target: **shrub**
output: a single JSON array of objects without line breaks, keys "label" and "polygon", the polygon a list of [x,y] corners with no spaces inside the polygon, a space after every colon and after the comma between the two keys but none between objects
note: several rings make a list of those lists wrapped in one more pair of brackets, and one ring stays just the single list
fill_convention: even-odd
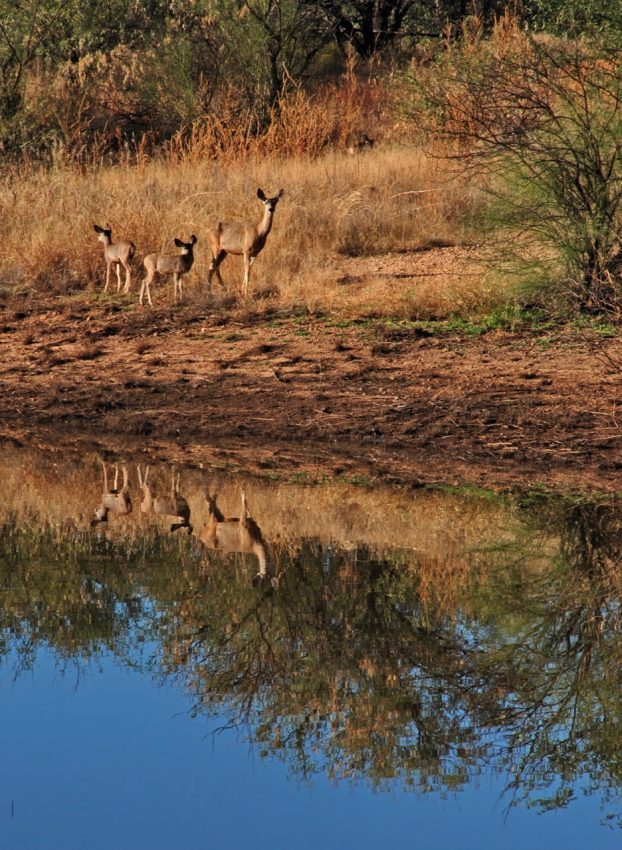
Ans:
[{"label": "shrub", "polygon": [[553,260],[559,276],[565,278],[580,310],[618,310],[622,297],[617,271],[622,255],[620,232],[622,221],[622,67],[616,54],[587,42],[570,43],[528,38],[511,18],[501,20],[489,40],[477,29],[452,45],[428,68],[418,68],[410,74],[410,92],[407,109],[428,138],[445,139],[448,155],[459,157],[466,166],[483,172],[498,224],[520,242],[528,259],[533,260],[535,242],[542,257]]}]

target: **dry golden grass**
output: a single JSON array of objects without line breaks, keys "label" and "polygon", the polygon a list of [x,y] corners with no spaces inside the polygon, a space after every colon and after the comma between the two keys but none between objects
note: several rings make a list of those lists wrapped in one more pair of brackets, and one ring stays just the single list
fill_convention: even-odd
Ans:
[{"label": "dry golden grass", "polygon": [[[367,547],[372,555],[380,557],[392,550],[409,551],[417,560],[433,559],[454,564],[461,569],[478,559],[477,551],[508,545],[520,531],[519,514],[514,507],[481,497],[424,490],[411,491],[386,487],[357,487],[346,483],[302,484],[262,480],[256,477],[226,476],[218,470],[181,469],[181,490],[192,510],[192,522],[197,530],[208,521],[208,508],[204,497],[205,491],[218,492],[218,505],[226,516],[239,516],[241,489],[246,492],[249,508],[269,543],[294,546],[302,539],[313,539],[325,545],[335,544],[344,549]],[[87,532],[102,493],[102,470],[100,457],[93,455],[67,461],[51,452],[6,448],[4,469],[5,495],[0,513],[0,522],[12,515],[61,529],[69,522]],[[139,488],[136,463],[132,461],[118,465],[127,467],[133,510],[128,517],[111,516],[108,530],[113,535],[117,527],[123,535],[147,519],[140,514],[141,492]],[[171,465],[155,464],[150,471],[150,482],[157,493],[167,493],[170,487]],[[111,485],[115,464],[108,463],[109,481]],[[168,529],[168,521],[162,518],[161,529]]]},{"label": "dry golden grass", "polygon": [[[418,586],[423,604],[438,612],[452,613],[458,605],[468,612],[472,588],[492,580],[498,568],[505,570],[510,563],[524,574],[549,570],[560,541],[555,535],[542,532],[535,536],[515,506],[473,495],[350,486],[344,483],[328,483],[314,486],[264,481],[256,478],[225,477],[213,470],[183,469],[180,490],[190,503],[192,525],[198,535],[207,520],[206,490],[218,492],[218,504],[226,516],[239,516],[241,488],[247,493],[249,507],[275,559],[285,552],[294,558],[304,540],[315,541],[323,546],[368,553],[373,558],[393,560]],[[102,477],[100,460],[94,455],[67,462],[49,453],[7,449],[5,460],[5,496],[0,512],[0,524],[15,521],[21,526],[35,530],[46,526],[62,541],[66,536],[90,533],[90,521],[101,498]],[[96,533],[138,548],[155,533],[169,536],[170,518],[143,516],[140,511],[140,494],[135,463],[128,463],[130,494],[134,505],[131,514],[122,517],[111,515],[107,525],[97,527]],[[169,492],[171,468],[160,463],[152,468],[149,478],[157,493]],[[356,569],[350,561],[344,562],[343,581],[357,581]],[[186,535],[174,538],[183,547]],[[114,466],[108,465],[110,477]]]},{"label": "dry golden grass", "polygon": [[[132,239],[138,247],[133,276],[133,292],[126,303],[134,303],[143,272],[142,256],[153,251],[175,251],[172,238],[198,235],[194,267],[184,287],[189,300],[202,307],[207,303],[206,275],[210,257],[206,235],[209,224],[220,219],[259,219],[263,210],[255,196],[258,185],[270,193],[284,186],[286,194],[275,213],[273,232],[254,266],[251,281],[254,299],[280,307],[296,306],[351,315],[423,317],[489,308],[507,295],[493,289],[477,265],[465,270],[461,261],[433,274],[395,275],[383,271],[384,255],[390,252],[408,252],[436,241],[458,244],[464,241],[468,218],[478,203],[478,192],[440,159],[429,158],[415,147],[378,147],[356,155],[334,150],[320,157],[260,158],[223,166],[191,156],[84,170],[60,166],[50,171],[31,168],[5,175],[0,185],[0,284],[9,290],[35,291],[57,295],[84,290],[86,298],[100,294],[106,268],[92,223],[111,224],[114,239]],[[228,256],[222,268],[227,290],[226,294],[215,284],[213,306],[225,308],[241,295],[242,259]],[[344,257],[375,257],[378,274],[365,274],[351,286],[339,281]],[[156,303],[169,304],[172,300],[169,282],[155,290]]]}]

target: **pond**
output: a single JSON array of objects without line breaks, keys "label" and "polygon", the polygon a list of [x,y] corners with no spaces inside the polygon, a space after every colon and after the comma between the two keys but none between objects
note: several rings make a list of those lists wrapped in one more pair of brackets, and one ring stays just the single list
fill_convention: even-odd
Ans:
[{"label": "pond", "polygon": [[314,484],[263,480],[220,471],[122,460],[115,466],[95,456],[59,458],[54,453],[3,447],[4,500],[0,508],[0,684],[2,696],[0,799],[0,842],[10,850],[128,848],[354,848],[406,846],[429,848],[619,847],[622,773],[622,506],[614,497],[590,500],[538,493],[502,493],[358,486],[337,480]]}]

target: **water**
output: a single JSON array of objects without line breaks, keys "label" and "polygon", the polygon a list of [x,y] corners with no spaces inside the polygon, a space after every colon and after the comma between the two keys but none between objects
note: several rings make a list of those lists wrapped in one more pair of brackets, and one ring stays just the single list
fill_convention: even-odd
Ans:
[{"label": "water", "polygon": [[[621,779],[620,608],[622,533],[617,502],[374,489],[335,484],[308,487],[235,479],[183,469],[179,490],[191,509],[192,533],[170,531],[171,517],[142,514],[134,469],[129,469],[132,512],[90,527],[101,493],[101,468],[96,458],[61,464],[22,451],[5,455],[6,499],[0,514],[0,704],[0,846],[15,850],[90,848],[355,848],[405,846],[428,848],[618,847]],[[246,553],[233,552],[231,529],[212,524],[203,491],[216,491],[225,516],[240,516],[242,486],[255,522]],[[170,469],[151,470],[155,491],[170,489]]]}]

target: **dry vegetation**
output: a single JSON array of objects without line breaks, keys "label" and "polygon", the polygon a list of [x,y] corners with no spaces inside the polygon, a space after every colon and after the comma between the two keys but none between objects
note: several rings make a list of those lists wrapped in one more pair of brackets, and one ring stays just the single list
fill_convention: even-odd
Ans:
[{"label": "dry vegetation", "polygon": [[[203,493],[219,491],[218,503],[227,517],[239,515],[241,488],[245,490],[253,517],[259,524],[266,541],[273,550],[285,548],[293,555],[305,539],[346,550],[366,550],[372,558],[398,557],[405,568],[418,573],[423,597],[450,605],[455,594],[465,590],[470,582],[496,565],[496,552],[502,558],[532,534],[516,505],[479,496],[435,491],[354,487],[345,483],[327,483],[317,486],[265,481],[255,477],[225,477],[212,470],[184,469],[182,475],[181,491],[191,506],[191,521],[197,533],[207,521],[208,510]],[[0,513],[0,523],[17,520],[18,524],[53,528],[59,537],[87,531],[101,492],[101,464],[97,455],[61,462],[33,450],[7,451],[5,469],[6,497]],[[98,527],[98,533],[138,544],[156,528],[167,535],[171,518],[142,516],[135,463],[126,457],[133,508],[128,517],[111,516],[107,527]],[[542,534],[538,539],[539,553],[528,560],[530,570],[542,568],[559,543],[555,535]],[[171,466],[157,463],[149,474],[158,494],[169,491]],[[181,546],[187,538],[177,535]]]},{"label": "dry vegetation", "polygon": [[[277,211],[267,246],[253,269],[251,285],[254,306],[327,312],[350,318],[385,317],[424,319],[489,312],[511,301],[517,287],[508,277],[492,270],[473,220],[484,202],[480,184],[457,161],[444,158],[448,148],[437,145],[432,156],[415,140],[417,127],[401,110],[409,91],[400,75],[358,78],[351,65],[339,80],[325,84],[309,95],[301,89],[282,98],[261,133],[235,111],[211,111],[157,147],[149,134],[111,154],[109,136],[79,136],[64,140],[46,166],[26,157],[0,177],[0,287],[6,301],[17,298],[16,311],[33,295],[40,301],[70,294],[89,299],[100,297],[105,267],[92,225],[110,223],[114,239],[130,239],[139,247],[134,262],[134,293],[118,300],[135,310],[139,283],[143,276],[142,256],[153,251],[174,251],[173,238],[198,235],[194,266],[185,288],[190,305],[230,312],[241,305],[242,261],[229,258],[222,268],[228,291],[215,287],[208,300],[205,275],[211,258],[206,236],[209,223],[224,219],[258,219],[263,211],[255,196],[258,185],[269,194],[283,186],[286,194]],[[157,304],[173,305],[170,285],[156,294]]]},{"label": "dry vegetation", "polygon": [[[186,288],[190,300],[204,307],[207,295],[205,282],[210,256],[205,233],[210,222],[223,218],[259,218],[262,210],[255,197],[258,185],[270,192],[284,186],[287,195],[277,210],[268,245],[254,267],[252,285],[255,297],[280,307],[303,306],[309,310],[337,311],[350,315],[394,315],[416,319],[494,306],[500,299],[483,272],[465,269],[461,262],[451,264],[444,275],[393,274],[381,256],[391,252],[411,252],[437,244],[460,245],[465,239],[466,222],[478,203],[477,191],[441,160],[429,157],[410,145],[384,146],[353,155],[339,149],[315,158],[259,156],[223,165],[204,160],[202,144],[186,149],[183,157],[173,155],[135,165],[125,164],[84,170],[63,166],[44,172],[34,167],[9,174],[0,185],[0,278],[5,291],[59,296],[82,290],[90,299],[101,291],[105,265],[91,225],[110,222],[114,238],[134,240],[140,251],[134,262],[134,282],[143,278],[141,255],[156,250],[171,250],[173,236],[198,235],[195,265]],[[242,261],[231,257],[222,268],[229,291],[214,290],[215,306],[230,307],[240,294]],[[374,257],[360,275],[345,274],[340,264],[344,257]],[[160,304],[172,301],[168,286],[155,295]],[[137,283],[127,302],[135,303]]]},{"label": "dry vegetation", "polygon": [[[45,164],[25,157],[0,175],[0,292],[6,312],[0,325],[3,401],[0,422],[6,436],[26,441],[36,434],[88,434],[93,446],[114,438],[119,452],[134,438],[167,443],[166,457],[177,444],[205,464],[209,445],[232,446],[253,468],[289,469],[323,465],[322,474],[368,474],[420,481],[523,482],[534,477],[577,486],[617,486],[617,369],[588,347],[568,353],[567,337],[537,340],[506,306],[511,302],[549,307],[540,289],[527,303],[514,278],[491,263],[501,227],[488,242],[479,227],[497,172],[464,167],[455,138],[429,138],[425,153],[413,118],[405,119],[397,107],[408,86],[347,76],[310,96],[299,90],[283,99],[262,131],[227,114],[206,115],[156,147],[146,136],[133,147],[80,150],[79,139]],[[242,296],[242,258],[229,257],[221,269],[227,286],[207,288],[209,224],[225,219],[260,219],[257,187],[270,194],[284,188],[267,244],[253,267],[250,296]],[[185,239],[197,235],[194,265],[183,286],[186,304],[174,306],[170,280],[154,289],[154,309],[137,305],[145,254],[173,250],[173,237]],[[102,293],[106,264],[92,224],[110,224],[114,238],[137,244],[131,294]],[[496,327],[497,334],[468,341],[460,321],[433,328],[389,321],[479,316],[494,313],[466,328],[476,334]],[[515,251],[542,260],[542,242],[508,226]],[[498,33],[502,47],[516,36],[511,28]],[[606,433],[594,428],[604,418]],[[619,357],[614,343],[609,358]]]},{"label": "dry vegetation", "polygon": [[[55,126],[63,107],[76,118],[51,148],[12,159],[0,181],[0,287],[5,299],[73,295],[92,300],[101,290],[104,264],[91,225],[109,223],[116,239],[131,239],[136,245],[134,294],[143,275],[141,254],[173,250],[173,237],[198,236],[195,266],[188,280],[188,300],[193,307],[231,312],[240,304],[241,261],[231,258],[224,266],[227,288],[208,293],[205,281],[210,255],[206,236],[209,223],[224,219],[258,219],[262,211],[254,196],[259,185],[269,193],[285,188],[268,244],[254,270],[252,284],[254,306],[338,314],[350,318],[383,317],[430,319],[486,313],[522,297],[530,285],[529,301],[564,311],[577,272],[594,254],[596,289],[580,307],[611,306],[618,258],[618,192],[604,188],[618,181],[593,178],[607,149],[601,123],[616,140],[617,64],[604,64],[611,92],[601,93],[602,58],[579,45],[558,55],[545,39],[529,39],[520,20],[507,12],[488,29],[478,17],[465,21],[458,37],[412,54],[409,72],[346,66],[341,75],[308,91],[299,86],[284,91],[259,124],[255,112],[243,110],[229,89],[197,118],[187,118],[168,134],[146,131],[133,137],[114,135],[114,115],[131,114],[127,74],[119,73],[133,53],[112,53],[102,68],[87,61],[89,72],[109,94],[107,119],[79,89],[60,85],[55,110],[34,98],[39,70],[30,69],[26,88],[31,109]],[[524,115],[526,102],[542,110],[545,127],[550,107],[559,126],[541,156],[541,126]],[[497,249],[496,271],[477,216],[485,210]],[[554,86],[549,72],[557,60],[571,64]],[[585,208],[573,198],[574,161]],[[564,123],[566,111],[574,112],[586,101],[580,121]],[[601,170],[615,175],[619,147],[614,142],[611,165]],[[560,165],[557,137],[562,129],[568,137]],[[158,296],[159,304],[171,304],[169,287]],[[574,72],[586,75],[577,93]],[[576,123],[584,128],[585,141],[577,140]],[[135,294],[120,301],[136,309]],[[527,131],[538,131],[530,149]],[[611,231],[602,236],[601,218]]]}]

